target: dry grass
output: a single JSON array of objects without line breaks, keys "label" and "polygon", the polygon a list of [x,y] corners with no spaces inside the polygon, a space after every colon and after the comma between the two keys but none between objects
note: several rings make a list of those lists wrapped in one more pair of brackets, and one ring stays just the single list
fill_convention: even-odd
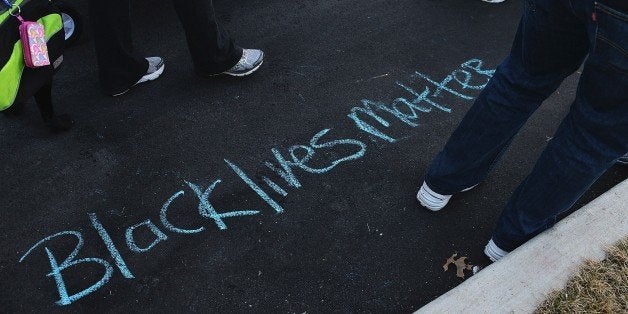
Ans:
[{"label": "dry grass", "polygon": [[628,238],[625,238],[615,246],[607,250],[608,254],[605,260],[598,262],[589,261],[585,263],[576,276],[570,279],[564,290],[552,292],[536,312],[541,314],[550,313],[628,313]]}]

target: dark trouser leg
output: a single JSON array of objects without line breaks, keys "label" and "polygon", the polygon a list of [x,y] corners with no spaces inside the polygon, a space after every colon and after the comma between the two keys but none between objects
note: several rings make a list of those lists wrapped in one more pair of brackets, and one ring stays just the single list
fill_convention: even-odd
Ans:
[{"label": "dark trouser leg", "polygon": [[[531,238],[554,224],[558,215],[569,209],[590,186],[628,150],[628,94],[625,89],[628,84],[628,57],[625,53],[628,49],[628,14],[619,12],[597,4],[594,10],[593,1],[573,1],[573,12],[585,22],[591,45],[595,47],[587,58],[579,84],[575,100],[569,113],[544,151],[530,174],[514,193],[502,214],[493,235],[493,239],[497,246],[506,251],[511,251]],[[592,12],[595,12],[597,21],[591,21]]]},{"label": "dark trouser leg", "polygon": [[558,87],[565,77],[572,73],[578,68],[588,51],[587,30],[578,19],[569,14],[562,1],[536,0],[526,0],[524,11],[510,54],[497,69],[494,75],[450,138],[442,152],[440,152],[431,165],[426,176],[427,185],[438,193],[447,195],[454,194],[483,180],[511,141],[530,116],[551,93]]},{"label": "dark trouser leg", "polygon": [[138,81],[146,72],[148,68],[148,63],[143,57],[134,53],[131,32],[130,0],[88,0],[89,13],[93,31],[101,85],[103,90],[107,94],[116,94],[126,91]]},{"label": "dark trouser leg", "polygon": [[184,28],[189,50],[197,73],[202,76],[222,73],[236,64],[242,56],[242,49],[236,46],[225,30],[217,23],[213,7],[213,0],[189,0],[185,1],[173,0],[174,7]]},{"label": "dark trouser leg", "polygon": [[37,91],[34,95],[35,100],[44,121],[50,121],[54,116],[54,111],[52,103],[52,80],[50,82],[44,85],[41,89]]},{"label": "dark trouser leg", "polygon": [[61,115],[59,116],[55,115],[52,102],[52,80],[51,80],[33,95],[41,114],[44,121],[51,131],[56,132],[69,130],[73,126],[74,122],[69,116],[65,115]]}]

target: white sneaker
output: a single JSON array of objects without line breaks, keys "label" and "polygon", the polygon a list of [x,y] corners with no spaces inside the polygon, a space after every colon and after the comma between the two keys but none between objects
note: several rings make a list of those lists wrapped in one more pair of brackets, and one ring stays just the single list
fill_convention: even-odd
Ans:
[{"label": "white sneaker", "polygon": [[505,1],[506,0],[482,0],[483,2],[492,3],[501,3]]},{"label": "white sneaker", "polygon": [[[438,211],[445,207],[449,201],[452,195],[444,195],[434,192],[424,181],[417,194],[417,199],[422,206],[432,211]],[[461,192],[465,192],[470,190],[474,188],[478,184],[462,190]]]},{"label": "white sneaker", "polygon": [[147,72],[135,85],[149,81],[155,80],[163,73],[165,66],[163,59],[159,57],[147,57],[146,60],[148,61],[149,65]]},{"label": "white sneaker", "polygon": [[222,73],[229,75],[240,77],[252,74],[254,72],[262,65],[264,58],[264,54],[262,50],[256,49],[243,49],[242,56],[238,63],[228,70]]},{"label": "white sneaker", "polygon": [[495,262],[507,255],[508,253],[497,246],[493,240],[492,238],[485,247],[484,254],[493,262]]},{"label": "white sneaker", "polygon": [[[163,59],[159,57],[148,57],[144,59],[148,60],[149,67],[148,65],[147,73],[138,80],[132,87],[142,83],[155,80],[163,73],[165,66]],[[113,94],[114,97],[122,95],[128,92],[131,88],[119,93]]]}]

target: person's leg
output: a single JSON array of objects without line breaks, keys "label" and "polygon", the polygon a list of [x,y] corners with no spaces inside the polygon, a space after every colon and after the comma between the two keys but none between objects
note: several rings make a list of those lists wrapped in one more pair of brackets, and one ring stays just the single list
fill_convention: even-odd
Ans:
[{"label": "person's leg", "polygon": [[52,99],[52,78],[47,83],[38,90],[34,95],[38,107],[45,123],[52,132],[57,132],[66,131],[72,128],[74,122],[70,116],[66,115],[56,115],[53,108]]},{"label": "person's leg", "polygon": [[511,251],[542,231],[552,226],[559,214],[569,209],[590,186],[628,150],[628,94],[625,90],[628,84],[628,13],[622,13],[598,3],[594,9],[592,1],[581,1],[573,6],[575,11],[588,25],[592,50],[585,64],[574,102],[569,113],[544,151],[530,174],[517,189],[509,201],[500,218],[492,239],[495,245],[505,251]]},{"label": "person's leg", "polygon": [[558,87],[565,77],[577,70],[588,51],[588,45],[585,26],[569,12],[563,1],[553,0],[526,0],[522,18],[510,54],[497,69],[494,75],[449,139],[442,152],[440,152],[432,163],[425,178],[425,182],[433,192],[443,195],[450,195],[472,186],[483,180],[517,133],[531,115],[550,94]]},{"label": "person's leg", "polygon": [[112,0],[108,1],[98,0],[88,0],[90,20],[92,25],[101,85],[104,92],[111,95],[122,93],[137,83],[148,71],[148,63],[146,59],[134,53],[131,32],[130,0]]},{"label": "person's leg", "polygon": [[196,72],[202,76],[212,75],[221,73],[231,68],[239,61],[242,56],[242,49],[236,46],[227,33],[216,20],[212,0],[191,0],[185,1],[173,0],[174,6],[184,29],[189,49]]}]

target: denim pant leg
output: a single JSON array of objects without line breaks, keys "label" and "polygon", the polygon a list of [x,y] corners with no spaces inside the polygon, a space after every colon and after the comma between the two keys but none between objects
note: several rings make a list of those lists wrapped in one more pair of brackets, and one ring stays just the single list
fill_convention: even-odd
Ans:
[{"label": "denim pant leg", "polygon": [[[588,25],[592,49],[584,67],[574,102],[569,113],[540,157],[533,170],[512,196],[502,214],[493,235],[493,240],[502,250],[511,251],[540,232],[552,226],[556,220],[556,216],[570,208],[577,200],[619,157],[623,156],[628,149],[628,67],[628,14],[617,11],[598,3],[593,6],[593,1],[589,1],[589,5],[583,5],[584,1],[580,1],[573,6],[576,12]],[[590,20],[593,15],[596,21]]]},{"label": "denim pant leg", "polygon": [[510,54],[497,69],[494,75],[449,139],[443,150],[439,153],[429,168],[425,180],[428,186],[438,193],[447,195],[454,194],[483,180],[517,133],[531,115],[550,94],[558,87],[565,77],[577,70],[585,56],[588,49],[586,30],[579,20],[567,13],[564,2],[556,0],[546,0],[542,1],[526,0],[524,10]]},{"label": "denim pant leg", "polygon": [[216,19],[212,0],[189,0],[185,1],[177,0],[173,0],[174,6],[185,32],[188,46],[193,62],[195,68],[195,72],[199,75],[204,76],[212,75],[221,73],[233,67],[240,59],[242,55],[242,49],[236,46],[222,26],[218,23]]}]

